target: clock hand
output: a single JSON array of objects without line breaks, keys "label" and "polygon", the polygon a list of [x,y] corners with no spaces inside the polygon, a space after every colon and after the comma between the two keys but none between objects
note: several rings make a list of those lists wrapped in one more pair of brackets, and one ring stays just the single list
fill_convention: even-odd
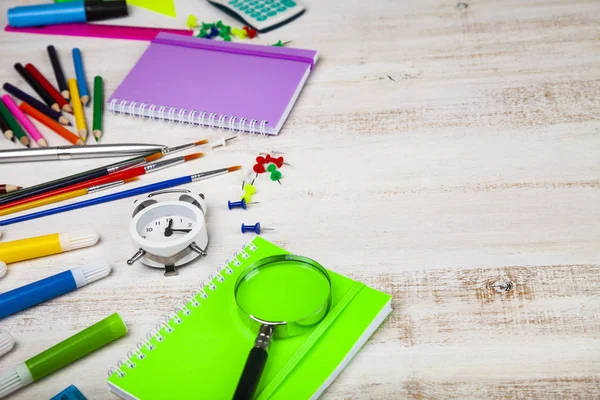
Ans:
[{"label": "clock hand", "polygon": [[172,218],[169,222],[167,227],[166,228],[164,233],[165,237],[170,237],[172,235],[173,231],[171,228],[171,227],[173,223],[173,219]]},{"label": "clock hand", "polygon": [[191,229],[171,229],[170,232],[183,232],[187,233],[191,232]]}]

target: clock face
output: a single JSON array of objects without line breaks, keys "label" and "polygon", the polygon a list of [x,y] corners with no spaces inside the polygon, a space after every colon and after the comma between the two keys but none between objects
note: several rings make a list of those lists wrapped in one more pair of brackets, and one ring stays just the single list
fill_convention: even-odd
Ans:
[{"label": "clock face", "polygon": [[195,221],[185,216],[174,216],[170,217],[160,217],[150,222],[142,227],[140,234],[141,238],[154,242],[168,242],[190,234],[195,225]]},{"label": "clock face", "polygon": [[134,220],[135,230],[140,240],[141,244],[152,245],[156,245],[161,247],[192,241],[195,236],[203,226],[204,222],[201,211],[194,206],[184,203],[171,202],[169,203],[159,203],[142,210]]}]

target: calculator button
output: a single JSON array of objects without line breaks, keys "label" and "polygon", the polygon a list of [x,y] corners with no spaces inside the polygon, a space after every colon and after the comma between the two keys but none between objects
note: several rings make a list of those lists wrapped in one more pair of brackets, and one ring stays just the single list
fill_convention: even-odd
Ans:
[{"label": "calculator button", "polygon": [[272,11],[266,14],[268,15],[266,16],[270,17],[274,16],[278,13],[276,11]]},{"label": "calculator button", "polygon": [[266,20],[267,18],[264,16],[259,16],[261,17],[257,17],[256,19],[261,22]]},{"label": "calculator button", "polygon": [[231,0],[233,1],[229,1],[228,4],[233,5],[237,3],[237,0]]},{"label": "calculator button", "polygon": [[265,4],[270,4],[274,3],[275,0],[265,0]]},{"label": "calculator button", "polygon": [[295,7],[296,5],[296,3],[294,1],[290,0],[280,0],[283,5],[289,8]]},{"label": "calculator button", "polygon": [[244,12],[249,15],[255,12],[255,9],[253,8],[249,8]]},{"label": "calculator button", "polygon": [[257,18],[261,15],[260,12],[256,12],[252,14],[251,17],[256,19]]},{"label": "calculator button", "polygon": [[279,12],[283,12],[287,10],[288,9],[284,6],[281,7],[276,10]]},{"label": "calculator button", "polygon": [[249,5],[253,6],[259,3],[257,2],[259,1],[254,0],[252,1],[251,2],[250,0]]},{"label": "calculator button", "polygon": [[271,7],[276,8],[280,7],[281,5],[281,4],[277,2],[273,4],[272,3]]},{"label": "calculator button", "polygon": [[264,4],[259,4],[254,7],[258,10],[264,7]]},{"label": "calculator button", "polygon": [[246,11],[244,10],[248,9],[249,6],[248,5],[244,5],[240,7],[239,6],[240,11]]}]

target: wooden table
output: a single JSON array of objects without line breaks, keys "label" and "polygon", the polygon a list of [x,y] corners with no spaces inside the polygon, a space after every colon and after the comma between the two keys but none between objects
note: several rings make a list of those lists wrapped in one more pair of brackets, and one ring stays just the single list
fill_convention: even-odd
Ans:
[{"label": "wooden table", "polygon": [[[390,1],[369,2],[303,0],[309,11],[296,22],[260,37],[260,44],[293,39],[293,46],[320,50],[320,61],[278,138],[242,137],[226,149],[209,153],[204,159],[145,178],[140,184],[241,162],[247,168],[260,150],[284,151],[290,164],[281,186],[262,179],[257,197],[261,204],[242,214],[226,211],[225,202],[238,194],[242,175],[222,177],[192,186],[206,194],[211,209],[208,220],[211,243],[208,257],[182,270],[177,278],[164,278],[161,271],[124,263],[133,253],[127,230],[132,201],[127,200],[7,227],[3,241],[89,226],[101,234],[101,243],[89,249],[12,265],[0,284],[0,291],[9,290],[65,269],[103,259],[113,264],[112,276],[83,289],[0,321],[0,328],[15,336],[17,348],[1,359],[0,371],[17,364],[114,312],[119,312],[129,326],[130,335],[16,394],[15,399],[46,399],[73,383],[90,399],[114,399],[106,384],[106,373],[154,324],[249,237],[238,233],[240,222],[259,222],[276,229],[264,237],[294,252],[315,258],[330,268],[393,295],[394,313],[323,396],[332,399],[385,398],[494,398],[527,399],[598,398],[600,394],[600,66],[600,4],[596,1]],[[9,34],[1,32],[0,80],[24,84],[12,68],[14,62],[31,62],[51,75],[45,47],[52,42],[59,50],[68,75],[73,75],[69,52],[75,46],[82,48],[89,78],[98,73],[105,77],[107,94],[112,93],[147,45],[141,42]],[[107,116],[104,143],[157,142],[170,145],[223,136],[221,132]],[[104,164],[106,160],[0,166],[0,183],[29,185]],[[218,20],[235,23],[204,1],[177,2],[180,17],[172,20],[137,8],[124,23],[181,27],[191,11],[202,21]],[[22,1],[4,1],[0,24],[6,24],[5,9]],[[51,144],[64,143],[48,132]],[[12,148],[4,140],[0,148]]]}]

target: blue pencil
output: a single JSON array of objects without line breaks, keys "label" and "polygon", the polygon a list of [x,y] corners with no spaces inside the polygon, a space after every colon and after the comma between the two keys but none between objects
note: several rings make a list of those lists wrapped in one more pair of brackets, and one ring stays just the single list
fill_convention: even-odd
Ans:
[{"label": "blue pencil", "polygon": [[76,79],[80,98],[84,106],[87,105],[90,100],[90,96],[84,70],[81,53],[78,48],[73,48],[72,53],[76,75]]},{"label": "blue pencil", "polygon": [[8,219],[0,222],[0,226],[4,226],[26,221],[56,214],[104,203],[122,199],[185,184],[198,181],[241,169],[241,166],[231,166],[233,167],[224,168],[203,172],[196,174],[163,181],[128,190],[99,197],[72,204],[67,205]]}]

